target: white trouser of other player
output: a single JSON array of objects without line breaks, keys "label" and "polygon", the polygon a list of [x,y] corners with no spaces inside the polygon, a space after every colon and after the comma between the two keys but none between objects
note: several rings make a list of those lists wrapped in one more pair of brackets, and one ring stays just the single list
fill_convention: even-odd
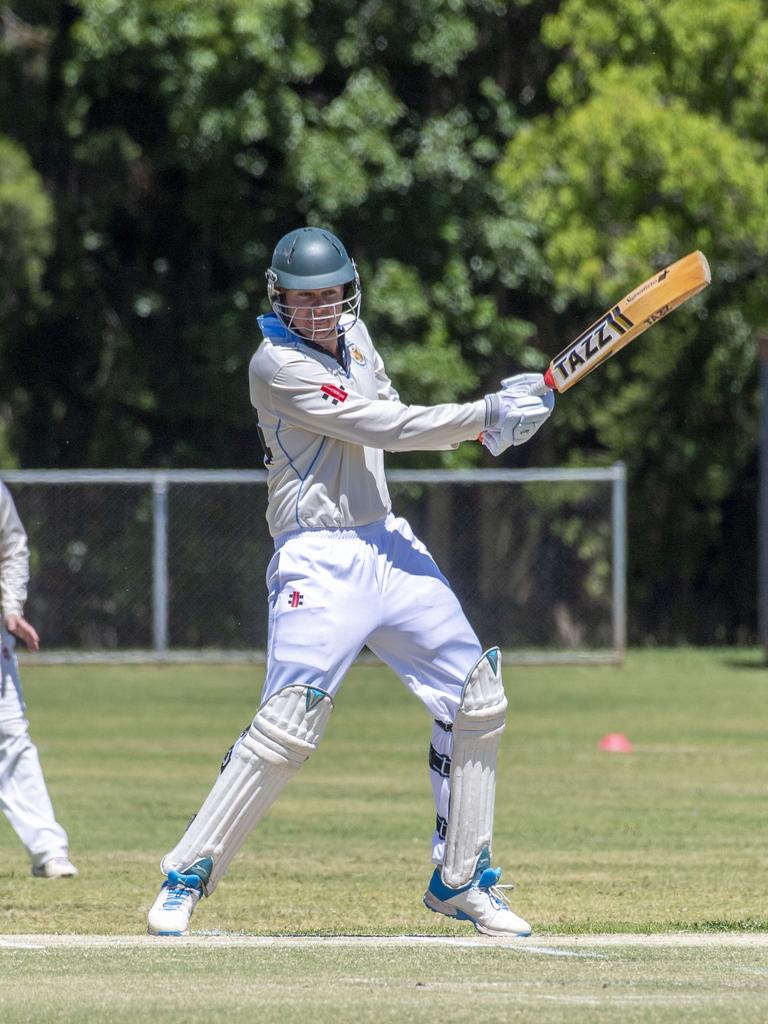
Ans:
[{"label": "white trouser of other player", "polygon": [[[414,535],[407,521],[390,515],[383,521],[355,529],[299,531],[279,538],[267,571],[269,606],[268,663],[261,704],[265,712],[272,698],[284,693],[286,705],[269,712],[270,721],[259,727],[254,756],[261,757],[275,739],[284,750],[285,724],[294,716],[306,732],[288,760],[297,765],[316,747],[343,677],[364,645],[394,670],[406,686],[421,700],[434,720],[451,725],[458,711],[466,678],[483,653],[454,593],[424,545]],[[437,817],[432,846],[433,863],[443,863],[451,784],[447,772],[452,746],[451,732],[435,724],[430,762]],[[163,859],[163,869],[185,870],[205,852],[197,849],[198,831],[204,829],[206,816],[201,814],[175,849]],[[317,691],[327,709],[319,722],[306,726],[298,695]],[[221,779],[223,793],[217,793],[213,802],[232,801],[234,818],[237,793],[229,790]],[[228,849],[206,888],[211,892],[230,857]],[[224,844],[228,848],[236,834],[238,845],[245,837],[236,822]],[[245,732],[235,745],[226,762],[237,759],[238,747],[251,742]],[[244,768],[242,785],[247,787],[249,774]],[[321,705],[312,699],[310,703],[318,714]]]},{"label": "white trouser of other player", "polygon": [[30,737],[15,649],[15,637],[2,629],[0,693],[0,806],[27,851],[33,867],[38,867],[56,858],[67,858],[68,836],[56,820],[36,748]]}]

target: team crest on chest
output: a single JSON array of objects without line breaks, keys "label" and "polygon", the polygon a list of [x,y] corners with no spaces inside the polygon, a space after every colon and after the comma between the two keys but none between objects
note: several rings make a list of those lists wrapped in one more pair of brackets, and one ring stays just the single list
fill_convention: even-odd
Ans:
[{"label": "team crest on chest", "polygon": [[358,366],[365,366],[367,363],[366,357],[358,346],[354,343],[348,346],[348,351],[351,358]]}]

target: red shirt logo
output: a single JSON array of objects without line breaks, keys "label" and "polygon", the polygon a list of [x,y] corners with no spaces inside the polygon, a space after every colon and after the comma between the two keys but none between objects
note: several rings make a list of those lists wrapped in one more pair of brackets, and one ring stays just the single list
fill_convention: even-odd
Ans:
[{"label": "red shirt logo", "polygon": [[328,401],[330,398],[331,404],[336,405],[340,402],[343,403],[349,394],[341,387],[331,384],[323,384],[320,389],[324,400]]}]

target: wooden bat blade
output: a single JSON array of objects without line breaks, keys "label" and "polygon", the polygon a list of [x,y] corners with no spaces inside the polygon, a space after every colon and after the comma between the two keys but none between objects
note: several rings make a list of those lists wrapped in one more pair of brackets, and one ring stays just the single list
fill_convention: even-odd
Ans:
[{"label": "wooden bat blade", "polygon": [[705,288],[711,282],[711,273],[706,257],[699,251],[694,251],[656,274],[634,289],[581,334],[552,360],[544,376],[545,382],[550,389],[563,393],[642,333],[688,299]]}]

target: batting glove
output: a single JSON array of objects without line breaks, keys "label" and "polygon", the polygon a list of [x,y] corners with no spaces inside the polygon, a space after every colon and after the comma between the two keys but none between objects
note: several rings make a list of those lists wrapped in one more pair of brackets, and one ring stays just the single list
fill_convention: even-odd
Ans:
[{"label": "batting glove", "polygon": [[488,425],[482,435],[482,443],[496,457],[512,445],[517,446],[529,440],[549,417],[554,407],[554,393],[547,387],[542,374],[519,374],[502,380],[502,390],[486,397]]}]

